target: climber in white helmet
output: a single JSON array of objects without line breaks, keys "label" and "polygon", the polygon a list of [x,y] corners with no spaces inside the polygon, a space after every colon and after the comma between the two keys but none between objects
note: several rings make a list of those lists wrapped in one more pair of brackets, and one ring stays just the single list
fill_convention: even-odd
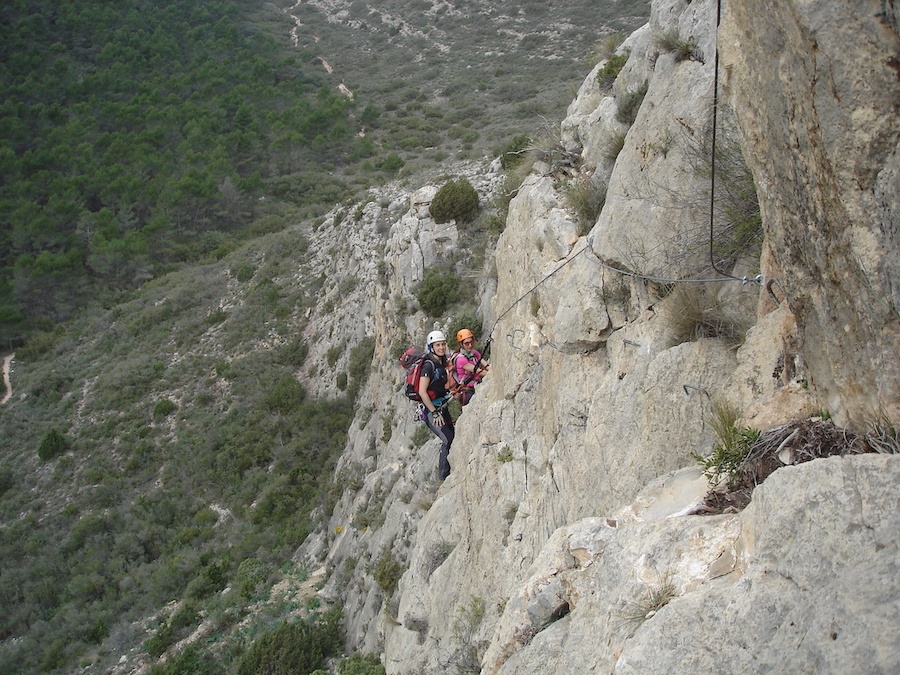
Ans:
[{"label": "climber in white helmet", "polygon": [[429,333],[426,340],[426,350],[428,354],[424,360],[418,385],[418,391],[425,408],[424,420],[428,427],[441,441],[438,465],[440,480],[446,479],[450,472],[449,453],[455,434],[452,418],[446,404],[451,399],[447,390],[448,347],[446,337],[443,332],[435,330]]}]

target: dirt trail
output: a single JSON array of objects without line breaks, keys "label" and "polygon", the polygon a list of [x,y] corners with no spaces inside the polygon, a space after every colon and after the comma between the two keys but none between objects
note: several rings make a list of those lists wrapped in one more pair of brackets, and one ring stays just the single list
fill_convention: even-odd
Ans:
[{"label": "dirt trail", "polygon": [[[297,16],[290,12],[302,4],[302,0],[297,0],[296,4],[290,8],[283,8],[284,12],[289,14],[293,20],[295,25],[290,32],[290,36],[291,42],[294,47],[299,47],[300,39],[300,29],[304,25]],[[354,95],[345,84],[341,83],[338,88],[342,95],[351,100],[354,100]],[[333,68],[323,57],[319,56],[318,59],[328,74],[333,74]],[[319,37],[313,36],[315,42],[319,41]]]},{"label": "dirt trail", "polygon": [[0,401],[0,405],[4,404],[12,397],[12,388],[9,373],[11,364],[15,356],[15,352],[4,357],[3,362],[2,371],[3,375],[4,393]]}]

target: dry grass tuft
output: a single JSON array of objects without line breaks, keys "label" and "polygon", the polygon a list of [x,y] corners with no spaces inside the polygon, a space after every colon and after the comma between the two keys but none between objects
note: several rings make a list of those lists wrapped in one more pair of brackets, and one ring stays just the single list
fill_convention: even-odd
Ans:
[{"label": "dry grass tuft", "polygon": [[728,315],[724,310],[724,306],[716,299],[715,294],[706,287],[696,284],[680,284],[667,299],[668,316],[672,332],[672,346],[705,338],[718,338],[726,340],[730,345],[736,348],[742,345],[747,332],[752,325],[751,321],[741,322]]}]

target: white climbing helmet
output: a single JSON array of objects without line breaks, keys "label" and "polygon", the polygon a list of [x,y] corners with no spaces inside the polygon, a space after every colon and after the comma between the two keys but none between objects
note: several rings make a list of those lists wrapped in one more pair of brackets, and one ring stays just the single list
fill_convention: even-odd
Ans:
[{"label": "white climbing helmet", "polygon": [[442,331],[436,330],[429,333],[426,340],[426,346],[430,347],[432,345],[437,342],[446,342],[446,336]]}]

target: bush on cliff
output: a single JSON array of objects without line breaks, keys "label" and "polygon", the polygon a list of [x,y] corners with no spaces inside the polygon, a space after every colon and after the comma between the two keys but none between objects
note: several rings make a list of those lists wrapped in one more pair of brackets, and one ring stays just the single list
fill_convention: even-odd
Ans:
[{"label": "bush on cliff", "polygon": [[430,212],[436,223],[444,223],[454,219],[465,223],[473,221],[479,211],[479,200],[478,195],[471,183],[463,176],[449,181],[437,192],[430,206]]}]

